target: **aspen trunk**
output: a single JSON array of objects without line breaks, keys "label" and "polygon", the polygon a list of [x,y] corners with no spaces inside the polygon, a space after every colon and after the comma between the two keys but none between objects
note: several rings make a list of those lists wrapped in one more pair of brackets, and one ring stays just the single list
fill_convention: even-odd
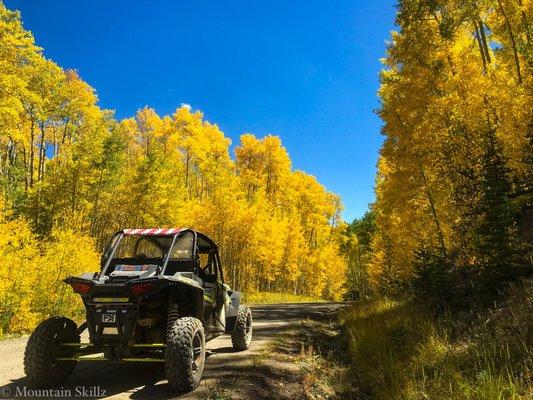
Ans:
[{"label": "aspen trunk", "polygon": [[529,25],[525,11],[523,5],[522,0],[518,0],[518,2],[521,12],[522,20],[523,30],[525,33],[528,46],[530,44]]},{"label": "aspen trunk", "polygon": [[416,155],[416,159],[424,185],[425,186],[432,215],[437,229],[437,233],[442,253],[445,258],[447,255],[444,238],[439,219],[437,213],[433,196],[430,188],[427,182],[427,179],[421,163],[418,155]]},{"label": "aspen trunk", "polygon": [[29,164],[29,188],[33,188],[34,178],[34,127],[34,123],[33,117],[31,121],[30,132],[30,142],[29,147],[30,145]]},{"label": "aspen trunk", "polygon": [[41,181],[44,177],[44,166],[45,150],[44,146],[45,142],[45,128],[44,123],[41,123],[40,129],[41,131],[41,135],[39,143],[39,149],[38,170],[38,181]]},{"label": "aspen trunk", "polygon": [[481,40],[487,63],[489,64],[491,63],[491,59],[489,49],[485,32],[485,28],[483,23],[480,19],[478,22],[479,30],[481,36]]},{"label": "aspen trunk", "polygon": [[514,34],[511,25],[503,7],[501,0],[498,0],[499,7],[504,18],[506,27],[507,28],[513,52],[517,76],[518,84],[522,84],[522,79],[520,65],[516,43]]},{"label": "aspen trunk", "polygon": [[476,40],[478,44],[482,61],[483,67],[483,74],[486,74],[487,70],[487,62],[485,57],[485,53],[483,45],[481,41],[481,35],[479,31],[478,25],[474,22],[474,27]]}]

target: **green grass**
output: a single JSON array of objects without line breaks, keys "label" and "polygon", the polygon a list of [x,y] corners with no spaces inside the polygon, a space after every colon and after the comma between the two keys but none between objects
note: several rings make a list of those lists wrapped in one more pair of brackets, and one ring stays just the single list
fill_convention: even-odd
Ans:
[{"label": "green grass", "polygon": [[24,336],[24,334],[22,333],[3,333],[5,334],[0,333],[0,341],[5,340],[14,339],[19,338]]},{"label": "green grass", "polygon": [[244,302],[248,304],[255,304],[278,303],[303,303],[320,302],[324,302],[324,300],[306,296],[300,295],[282,293],[270,292],[255,292],[257,293],[246,294],[244,298]]},{"label": "green grass", "polygon": [[423,305],[387,300],[377,300],[358,303],[341,313],[341,320],[347,335],[350,361],[363,399],[442,400],[482,400],[533,399],[531,376],[533,367],[531,350],[528,344],[528,326],[531,322],[532,300],[532,285],[528,284],[524,289],[516,290],[507,301],[479,314],[469,313],[434,318]]}]

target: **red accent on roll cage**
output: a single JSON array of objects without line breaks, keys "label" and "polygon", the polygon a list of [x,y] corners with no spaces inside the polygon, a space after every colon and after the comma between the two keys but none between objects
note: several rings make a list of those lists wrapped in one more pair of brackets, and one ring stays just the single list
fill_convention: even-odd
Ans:
[{"label": "red accent on roll cage", "polygon": [[142,228],[138,229],[124,229],[123,231],[124,235],[173,235],[180,232],[185,229],[181,228],[149,228],[147,229]]}]

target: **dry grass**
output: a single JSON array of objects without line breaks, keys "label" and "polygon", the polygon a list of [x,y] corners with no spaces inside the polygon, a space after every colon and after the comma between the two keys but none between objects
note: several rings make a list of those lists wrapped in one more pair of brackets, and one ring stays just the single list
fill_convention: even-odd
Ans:
[{"label": "dry grass", "polygon": [[302,322],[298,328],[275,338],[267,350],[270,357],[275,356],[293,365],[295,375],[300,383],[299,392],[294,394],[294,398],[310,400],[356,398],[358,393],[351,376],[347,355],[347,343],[336,319],[328,321],[307,320]]},{"label": "dry grass", "polygon": [[257,293],[246,294],[244,298],[244,302],[248,304],[267,304],[290,303],[303,303],[324,302],[324,300],[306,296],[300,295],[282,293],[270,292],[255,292]]},{"label": "dry grass", "polygon": [[530,333],[533,285],[529,281],[523,289],[513,291],[506,302],[477,314],[472,313],[434,318],[425,307],[412,304],[385,300],[372,301],[357,304],[340,314],[349,339],[350,362],[357,378],[357,384],[361,392],[360,398],[391,400],[395,399],[476,400],[532,399],[532,361]]}]

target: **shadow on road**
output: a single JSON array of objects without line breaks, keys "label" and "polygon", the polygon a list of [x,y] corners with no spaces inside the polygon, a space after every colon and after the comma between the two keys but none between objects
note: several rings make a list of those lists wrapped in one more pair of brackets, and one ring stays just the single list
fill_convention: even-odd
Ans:
[{"label": "shadow on road", "polygon": [[[117,398],[145,399],[196,398],[206,398],[207,394],[223,381],[225,387],[231,387],[232,395],[241,392],[240,386],[252,382],[255,398],[269,398],[281,388],[274,387],[278,380],[287,380],[286,372],[267,367],[268,363],[262,362],[260,366],[255,363],[256,351],[262,348],[265,343],[274,336],[298,325],[300,321],[307,318],[320,320],[332,317],[336,309],[343,303],[310,303],[308,304],[286,304],[253,306],[254,330],[254,343],[251,351],[237,352],[232,348],[230,339],[217,339],[208,345],[208,356],[202,382],[197,390],[189,394],[178,395],[172,391],[165,379],[164,363],[121,364],[109,364],[101,362],[80,363],[66,384],[55,390],[61,391],[49,398],[104,398],[117,395]],[[0,389],[6,388],[12,395],[0,397],[13,398],[23,397],[23,391],[27,384],[25,378],[17,379]],[[242,387],[242,399],[251,394],[249,388]],[[221,347],[214,347],[216,343]],[[9,393],[4,390],[3,395]],[[85,395],[81,396],[83,390]]]}]

